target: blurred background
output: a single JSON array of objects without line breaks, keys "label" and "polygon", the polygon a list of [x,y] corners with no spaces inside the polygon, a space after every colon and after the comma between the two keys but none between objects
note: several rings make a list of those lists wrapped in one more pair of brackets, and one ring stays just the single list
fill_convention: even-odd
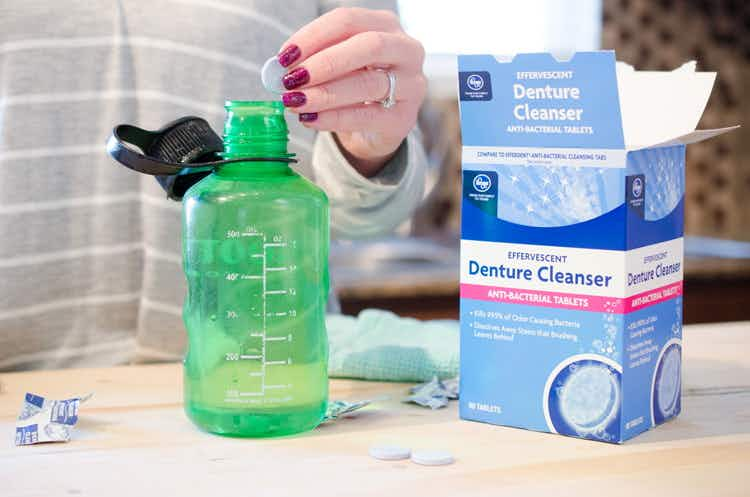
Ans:
[{"label": "blurred background", "polygon": [[[336,243],[332,250],[331,267],[344,313],[354,314],[367,307],[387,308],[402,315],[424,318],[458,318],[458,248],[460,235],[460,134],[456,96],[456,53],[506,53],[550,51],[563,56],[576,50],[615,49],[618,59],[643,70],[672,70],[688,60],[697,60],[698,70],[719,72],[716,83],[699,128],[713,128],[749,122],[750,96],[743,91],[750,83],[750,2],[741,0],[527,0],[523,2],[475,0],[468,5],[450,0],[399,0],[399,8],[406,31],[423,42],[428,53],[425,70],[430,82],[430,94],[419,119],[430,159],[430,193],[413,222],[402,231],[404,236],[365,242]],[[746,127],[688,148],[685,212],[686,250],[684,316],[686,323],[750,319],[750,128]]]}]

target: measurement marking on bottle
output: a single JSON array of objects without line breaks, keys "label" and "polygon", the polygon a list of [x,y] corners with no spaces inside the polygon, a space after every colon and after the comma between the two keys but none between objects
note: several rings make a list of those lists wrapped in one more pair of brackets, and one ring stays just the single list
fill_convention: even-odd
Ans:
[{"label": "measurement marking on bottle", "polygon": [[[238,402],[248,403],[266,402],[270,400],[287,401],[291,400],[292,396],[276,399],[267,397],[266,390],[279,390],[292,388],[292,384],[266,384],[266,372],[268,366],[290,366],[293,358],[289,357],[284,360],[268,360],[267,342],[292,342],[293,335],[268,337],[267,318],[272,317],[296,317],[296,310],[291,309],[281,312],[275,312],[268,308],[268,295],[297,295],[294,287],[271,290],[267,288],[269,272],[296,271],[298,266],[292,264],[285,266],[277,266],[269,267],[267,256],[269,248],[296,247],[296,242],[284,242],[282,235],[274,235],[270,243],[264,234],[245,228],[246,231],[230,230],[227,234],[227,238],[250,237],[262,237],[263,247],[262,253],[250,254],[249,258],[260,258],[261,270],[259,274],[225,273],[225,277],[228,281],[247,280],[260,280],[262,287],[260,294],[262,305],[259,313],[254,307],[250,309],[252,317],[261,318],[260,329],[254,328],[247,331],[249,337],[261,339],[260,353],[250,354],[226,353],[226,361],[247,360],[259,361],[260,366],[259,370],[246,373],[251,377],[260,378],[259,391],[251,392],[239,392],[232,389],[232,396],[236,399],[226,398],[226,402]],[[240,317],[238,312],[233,310],[227,310],[227,319],[234,319]],[[241,401],[236,397],[264,397],[260,400],[249,400]]]},{"label": "measurement marking on bottle", "polygon": [[[267,265],[266,250],[264,247],[262,254],[262,276],[263,274],[262,283],[262,330],[263,338],[262,343],[261,384],[261,392],[265,392],[266,357],[266,344],[267,324],[266,320],[267,308],[267,300],[265,292],[267,291]],[[266,244],[266,237],[263,235],[263,243]]]}]

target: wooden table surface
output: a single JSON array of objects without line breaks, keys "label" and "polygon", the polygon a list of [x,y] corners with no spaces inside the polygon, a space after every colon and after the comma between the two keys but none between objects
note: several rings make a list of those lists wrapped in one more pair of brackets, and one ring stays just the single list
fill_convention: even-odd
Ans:
[{"label": "wooden table surface", "polygon": [[[453,496],[636,496],[659,495],[750,496],[750,322],[694,326],[685,328],[684,354],[683,415],[620,446],[458,420],[456,403],[437,412],[401,403],[407,385],[337,380],[331,382],[331,398],[357,400],[387,394],[392,398],[301,436],[260,440],[223,438],[198,431],[184,417],[181,406],[181,369],[177,364],[0,374],[0,496],[180,496],[223,497],[231,495],[256,496]],[[69,443],[14,447],[14,421],[26,390],[59,399],[94,391],[94,397],[81,407],[80,420]],[[382,463],[367,456],[369,445],[386,441],[418,448],[445,448],[454,454],[457,462],[449,467],[423,467],[406,461]]]}]

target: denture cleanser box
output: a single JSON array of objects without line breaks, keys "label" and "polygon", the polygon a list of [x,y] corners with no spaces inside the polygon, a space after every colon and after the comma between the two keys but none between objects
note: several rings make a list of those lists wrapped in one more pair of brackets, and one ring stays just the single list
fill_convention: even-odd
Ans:
[{"label": "denture cleanser box", "polygon": [[459,93],[462,139],[463,197],[460,284],[461,305],[460,416],[464,419],[618,443],[678,415],[681,409],[683,221],[685,146],[732,129],[695,130],[711,91],[716,73],[696,72],[694,62],[671,72],[640,72],[616,61],[614,52],[586,52],[561,62],[548,54],[522,54],[505,60],[488,55],[459,56]]}]

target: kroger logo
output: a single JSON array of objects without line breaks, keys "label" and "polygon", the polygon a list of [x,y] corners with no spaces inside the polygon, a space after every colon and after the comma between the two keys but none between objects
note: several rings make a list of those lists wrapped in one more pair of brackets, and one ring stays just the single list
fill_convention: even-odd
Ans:
[{"label": "kroger logo", "polygon": [[643,190],[643,184],[642,179],[637,177],[633,180],[632,187],[632,192],[634,197],[636,198],[640,198],[642,194]]},{"label": "kroger logo", "polygon": [[480,174],[475,176],[473,180],[473,186],[476,191],[481,192],[485,192],[491,188],[492,184],[489,176],[485,174]]},{"label": "kroger logo", "polygon": [[466,83],[468,87],[475,91],[481,90],[484,86],[484,79],[480,75],[476,74],[472,74],[467,77]]}]

